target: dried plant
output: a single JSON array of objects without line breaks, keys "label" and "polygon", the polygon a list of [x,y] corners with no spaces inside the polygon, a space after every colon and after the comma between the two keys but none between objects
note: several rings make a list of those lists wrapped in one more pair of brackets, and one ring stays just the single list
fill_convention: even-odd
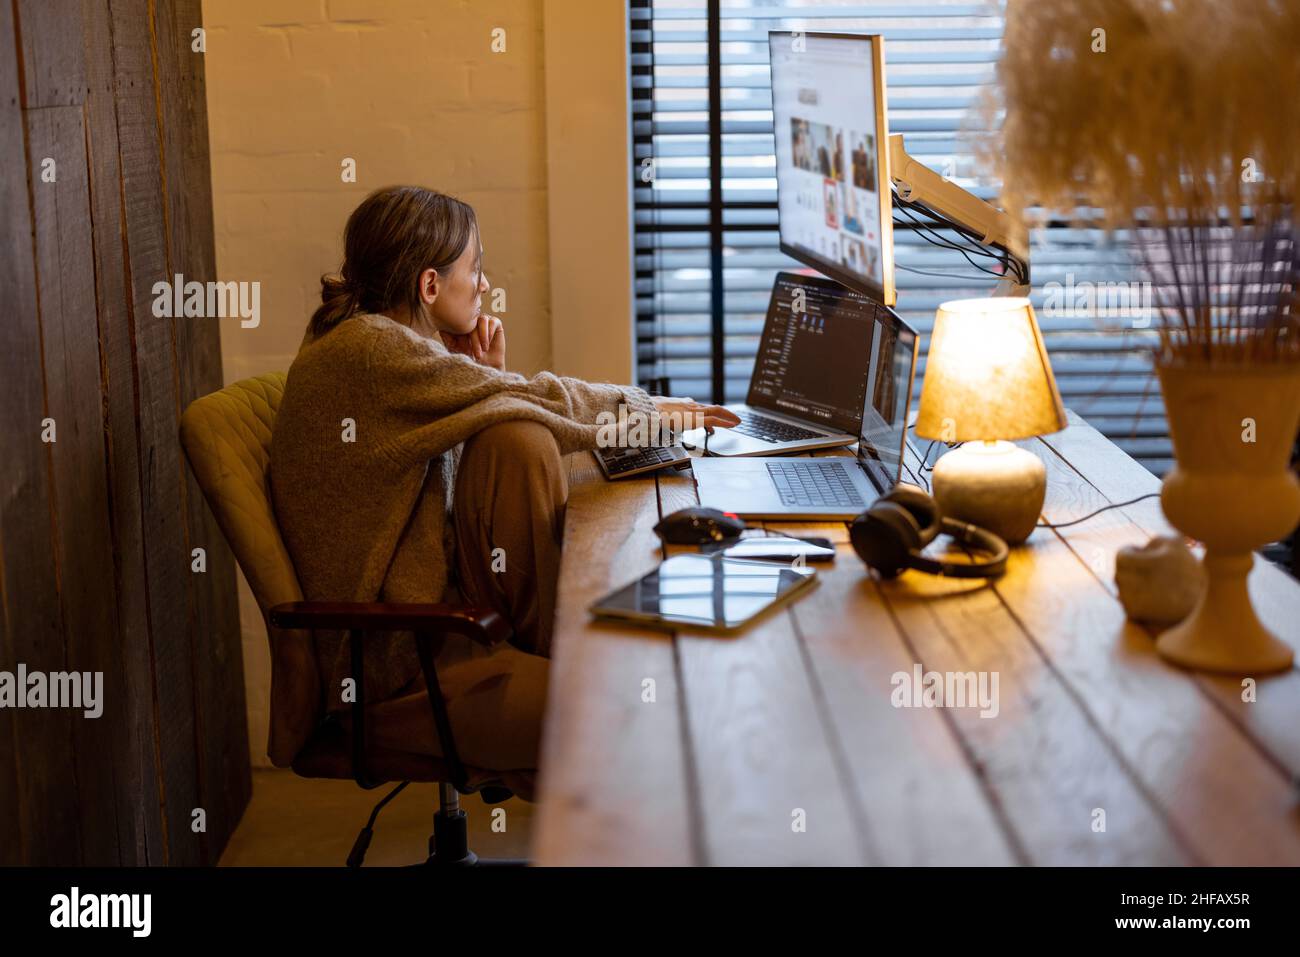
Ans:
[{"label": "dried plant", "polygon": [[1108,227],[1134,229],[1141,261],[1160,297],[1161,358],[1224,361],[1296,360],[1300,355],[1296,295],[1300,269],[1294,213],[1300,185],[1300,3],[1296,0],[1007,0],[1005,45],[995,97],[988,107],[1002,115],[999,149],[982,151],[1004,184],[1004,204],[1021,217],[1034,206],[1070,215],[1094,206]]},{"label": "dried plant", "polygon": [[1161,362],[1198,361],[1221,363],[1255,363],[1267,361],[1300,361],[1300,299],[1296,298],[1300,275],[1300,239],[1290,207],[1270,205],[1256,209],[1253,221],[1213,225],[1190,221],[1161,223],[1136,229],[1138,259],[1152,286],[1161,321],[1157,327],[1161,342],[1156,358]]}]

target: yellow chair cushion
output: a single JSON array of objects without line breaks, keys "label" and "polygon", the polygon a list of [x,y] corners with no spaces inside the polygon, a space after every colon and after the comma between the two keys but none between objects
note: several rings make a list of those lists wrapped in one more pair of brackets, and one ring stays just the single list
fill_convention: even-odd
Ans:
[{"label": "yellow chair cushion", "polygon": [[[180,420],[181,442],[193,472],[263,612],[279,603],[302,600],[303,596],[277,524],[271,502],[269,479],[270,447],[274,422],[285,388],[286,374],[275,372],[239,381],[191,403]],[[267,625],[272,655],[272,690],[269,756],[277,766],[289,766],[320,720],[319,681],[310,633],[272,629]]]}]

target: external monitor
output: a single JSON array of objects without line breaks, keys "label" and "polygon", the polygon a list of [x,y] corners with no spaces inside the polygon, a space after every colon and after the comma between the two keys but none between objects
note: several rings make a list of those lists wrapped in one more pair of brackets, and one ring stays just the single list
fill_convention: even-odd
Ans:
[{"label": "external monitor", "polygon": [[895,304],[895,295],[883,43],[879,35],[783,32],[769,32],[780,242],[782,251],[847,286],[862,291],[887,306]]}]

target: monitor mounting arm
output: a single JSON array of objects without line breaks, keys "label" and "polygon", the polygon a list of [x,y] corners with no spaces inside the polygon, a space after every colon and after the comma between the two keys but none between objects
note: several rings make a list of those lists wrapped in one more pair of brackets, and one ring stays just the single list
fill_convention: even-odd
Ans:
[{"label": "monitor mounting arm", "polygon": [[902,134],[892,134],[889,138],[890,154],[890,175],[902,199],[934,212],[960,226],[979,240],[980,244],[1001,250],[1019,264],[1026,282],[1021,284],[1014,275],[1008,275],[999,282],[995,295],[1027,296],[1029,292],[1028,280],[1029,270],[1028,253],[1019,230],[1010,216],[936,173],[906,153]]}]

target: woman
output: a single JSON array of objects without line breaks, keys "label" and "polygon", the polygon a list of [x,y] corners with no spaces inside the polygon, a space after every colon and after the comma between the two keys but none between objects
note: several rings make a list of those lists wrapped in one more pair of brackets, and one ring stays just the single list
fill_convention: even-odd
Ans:
[{"label": "woman", "polygon": [[[681,399],[652,398],[638,388],[584,382],[543,372],[531,379],[505,370],[505,328],[498,318],[479,312],[487,282],[475,214],[464,202],[417,186],[382,188],[366,198],[347,220],[341,274],[322,278],[322,296],[292,367],[273,433],[270,470],[276,516],[307,600],[420,602],[463,601],[497,610],[513,626],[512,644],[491,651],[450,636],[438,656],[438,668],[464,763],[494,773],[524,797],[531,794],[545,694],[566,486],[562,454],[595,447],[600,414],[669,415],[709,427],[738,424],[730,411]],[[381,747],[440,755],[415,648],[408,635],[367,636],[365,701],[376,703],[372,742]],[[346,725],[350,669],[345,637],[320,635],[316,645],[327,709]]]}]

